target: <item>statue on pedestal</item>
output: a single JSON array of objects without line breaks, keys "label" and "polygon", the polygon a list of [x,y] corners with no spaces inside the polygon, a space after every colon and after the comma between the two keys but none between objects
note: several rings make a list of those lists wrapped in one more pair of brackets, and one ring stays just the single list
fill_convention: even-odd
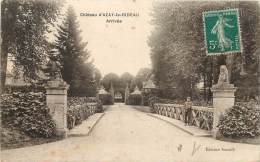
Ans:
[{"label": "statue on pedestal", "polygon": [[68,86],[65,81],[63,81],[61,73],[61,66],[59,62],[57,61],[57,57],[55,56],[51,56],[49,61],[44,69],[43,69],[44,71],[47,75],[49,79],[48,78],[47,85],[50,87],[64,87]]},{"label": "statue on pedestal", "polygon": [[220,68],[220,72],[218,82],[218,84],[222,84],[226,82],[229,83],[228,76],[228,71],[226,66],[225,65],[221,65]]},{"label": "statue on pedestal", "polygon": [[218,138],[222,136],[221,135],[218,128],[219,121],[222,115],[223,116],[226,112],[227,110],[234,106],[235,100],[235,96],[236,86],[235,88],[233,84],[230,84],[229,79],[228,71],[226,65],[221,65],[220,67],[220,71],[218,80],[217,84],[213,85],[212,89],[211,89],[213,93],[213,106],[214,110],[213,115],[213,130],[212,128],[213,136],[214,138]]},{"label": "statue on pedestal", "polygon": [[220,71],[218,80],[217,84],[212,87],[215,89],[222,89],[229,88],[233,88],[233,84],[230,84],[229,80],[229,76],[228,71],[226,65],[221,65],[220,67]]},{"label": "statue on pedestal", "polygon": [[54,80],[61,79],[61,74],[60,69],[61,67],[59,63],[56,58],[57,57],[51,57],[48,63],[47,64],[47,68],[46,70],[49,75],[50,80]]}]

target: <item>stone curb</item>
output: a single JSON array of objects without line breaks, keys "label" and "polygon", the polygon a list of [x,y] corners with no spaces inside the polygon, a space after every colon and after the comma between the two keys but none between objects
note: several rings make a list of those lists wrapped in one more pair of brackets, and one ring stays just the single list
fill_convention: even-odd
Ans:
[{"label": "stone curb", "polygon": [[[199,128],[196,128],[197,130],[197,132],[193,131],[195,130],[192,130],[192,126],[184,126],[180,125],[175,122],[176,119],[168,118],[170,117],[160,116],[156,114],[148,113],[147,114],[147,115],[152,117],[163,121],[168,123],[169,124],[174,126],[179,129],[180,129],[185,132],[191,135],[198,137],[210,137],[212,136],[210,132],[209,131],[201,130],[200,132]],[[167,118],[167,120],[165,119],[163,118]],[[195,128],[194,126],[193,129],[195,129]]]},{"label": "stone curb", "polygon": [[[99,115],[98,118],[92,123],[91,124],[91,125],[85,128],[87,130],[84,132],[85,131],[77,133],[73,132],[68,133],[68,137],[75,137],[88,136],[92,131],[96,125],[101,119],[105,114],[106,113],[101,113],[100,117]],[[79,126],[83,127],[83,125],[80,125],[77,127],[81,127]]]},{"label": "stone curb", "polygon": [[90,129],[87,135],[88,136],[92,131],[97,124],[105,114],[106,113],[102,113],[93,125]]}]

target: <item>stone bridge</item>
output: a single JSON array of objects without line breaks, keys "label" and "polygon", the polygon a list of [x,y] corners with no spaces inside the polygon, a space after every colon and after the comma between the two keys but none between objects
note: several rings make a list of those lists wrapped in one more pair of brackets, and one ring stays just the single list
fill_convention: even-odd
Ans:
[{"label": "stone bridge", "polygon": [[[255,145],[243,144],[218,141],[211,137],[201,137],[193,136],[178,128],[164,121],[160,120],[148,115],[147,110],[150,108],[139,106],[129,106],[121,103],[106,107],[105,114],[99,121],[94,128],[91,133],[85,136],[69,137],[57,142],[17,149],[7,150],[1,152],[1,156],[2,162],[89,162],[157,162],[161,161],[165,162],[186,161],[220,161],[224,162],[237,161],[259,161],[260,156],[259,151],[259,146]],[[89,128],[83,125],[79,128],[83,131]]]}]

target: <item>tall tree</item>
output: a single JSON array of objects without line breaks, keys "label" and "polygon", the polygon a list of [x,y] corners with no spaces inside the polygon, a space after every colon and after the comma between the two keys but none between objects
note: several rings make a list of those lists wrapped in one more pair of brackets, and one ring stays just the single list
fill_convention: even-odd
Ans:
[{"label": "tall tree", "polygon": [[111,85],[112,84],[115,90],[116,89],[121,88],[121,82],[120,78],[117,74],[113,73],[108,73],[110,74],[106,74],[102,80],[102,84],[107,91],[110,89]]},{"label": "tall tree", "polygon": [[127,72],[126,72],[122,74],[120,78],[121,82],[122,86],[121,84],[122,88],[126,88],[127,84],[130,85],[131,82],[134,78],[134,76]]},{"label": "tall tree", "polygon": [[96,83],[98,87],[100,86],[101,82],[102,75],[99,69],[95,68],[94,71],[94,78]]},{"label": "tall tree", "polygon": [[63,78],[70,86],[69,91],[69,95],[78,96],[91,96],[95,95],[96,85],[94,79],[94,67],[93,63],[89,59],[90,55],[86,48],[87,43],[82,41],[80,34],[81,32],[79,28],[79,25],[76,19],[76,15],[71,5],[66,12],[66,16],[63,21],[61,25],[58,26],[58,33],[56,36],[56,40],[54,45],[58,52],[57,56],[62,66],[61,72]]},{"label": "tall tree", "polygon": [[141,68],[137,73],[134,79],[135,79],[135,81],[136,85],[140,88],[138,89],[141,89],[143,85],[143,82],[147,81],[151,75],[151,69],[147,68]]},{"label": "tall tree", "polygon": [[46,60],[46,56],[48,52],[49,48],[49,43],[45,40],[47,39],[46,34],[49,30],[50,24],[52,24],[56,19],[62,4],[60,0],[49,0],[45,1],[33,0],[3,0],[1,3],[1,35],[2,39],[1,50],[1,90],[4,89],[6,73],[7,65],[7,59],[10,54],[14,59],[14,65],[20,68],[24,72],[24,76],[28,79],[34,80],[38,78],[37,72],[40,68],[39,65],[43,64]]},{"label": "tall tree", "polygon": [[[155,29],[150,38],[149,44],[151,47],[151,55],[153,71],[157,84],[160,89],[168,89],[172,87],[178,89],[178,94],[182,93],[182,98],[192,95],[195,85],[202,77],[204,80],[205,86],[210,87],[213,83],[217,81],[219,70],[219,66],[222,64],[227,64],[231,73],[231,82],[237,84],[240,79],[241,66],[244,62],[247,73],[256,74],[255,77],[259,77],[259,59],[257,55],[260,51],[256,49],[259,48],[259,7],[256,2],[245,2],[239,1],[229,2],[225,1],[215,2],[214,3],[205,1],[206,2],[170,2],[160,3],[155,6],[153,16],[154,17],[153,22],[155,25]],[[229,9],[227,8],[239,8],[240,21],[242,32],[242,40],[244,48],[244,52],[227,58],[222,56],[218,57],[207,57],[205,52],[202,14],[204,11]],[[253,80],[257,83],[257,79]]]}]

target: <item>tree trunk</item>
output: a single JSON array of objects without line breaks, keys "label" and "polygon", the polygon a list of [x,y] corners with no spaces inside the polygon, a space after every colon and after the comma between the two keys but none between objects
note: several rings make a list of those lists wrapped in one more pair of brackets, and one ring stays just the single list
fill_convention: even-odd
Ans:
[{"label": "tree trunk", "polygon": [[8,55],[6,47],[5,48],[3,44],[2,43],[1,54],[1,79],[0,77],[1,81],[0,93],[3,93],[4,91],[6,78],[7,62]]},{"label": "tree trunk", "polygon": [[207,85],[206,80],[206,75],[204,71],[203,76],[203,95],[204,101],[207,101],[207,94],[206,89]]},{"label": "tree trunk", "polygon": [[211,93],[212,93],[210,89],[213,85],[214,83],[214,75],[215,77],[214,72],[214,61],[213,56],[211,59],[210,72],[209,76],[207,77],[208,87],[209,87],[208,90],[207,101],[208,103],[211,99]]},{"label": "tree trunk", "polygon": [[226,64],[228,71],[228,78],[230,80],[228,80],[230,84],[232,81],[232,77],[231,79],[232,75],[232,68],[233,62],[234,58],[233,60],[233,55],[230,55],[226,57]]}]

